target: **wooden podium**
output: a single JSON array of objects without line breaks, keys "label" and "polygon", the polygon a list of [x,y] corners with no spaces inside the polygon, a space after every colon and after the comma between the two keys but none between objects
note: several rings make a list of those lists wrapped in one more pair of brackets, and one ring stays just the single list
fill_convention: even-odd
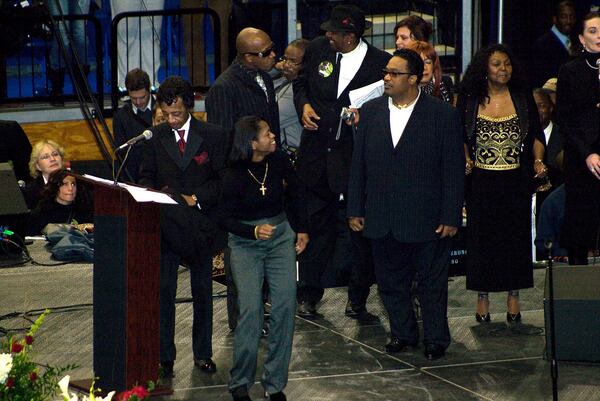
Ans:
[{"label": "wooden podium", "polygon": [[[113,390],[118,392],[129,389],[138,384],[145,385],[149,380],[157,381],[159,376],[159,293],[160,271],[160,216],[159,203],[139,203],[123,188],[79,176],[78,180],[94,187],[94,237],[95,247],[93,281],[93,365],[98,387],[107,392]],[[75,387],[89,387],[89,382],[83,381],[78,383],[73,383]]]}]

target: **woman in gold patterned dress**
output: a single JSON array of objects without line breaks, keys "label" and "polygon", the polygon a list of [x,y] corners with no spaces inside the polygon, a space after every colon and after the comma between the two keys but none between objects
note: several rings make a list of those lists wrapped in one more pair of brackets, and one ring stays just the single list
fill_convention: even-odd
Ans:
[{"label": "woman in gold patterned dress", "polygon": [[534,177],[544,177],[547,169],[542,161],[544,152],[543,133],[533,98],[509,49],[502,45],[491,45],[478,51],[467,69],[460,86],[457,107],[464,119],[465,131],[466,172],[469,176],[466,193],[467,215],[467,288],[478,292],[476,319],[479,323],[489,322],[489,292],[508,291],[507,304],[507,322],[512,323],[520,322],[519,289],[533,287],[533,273],[531,243],[531,197],[535,188]]}]

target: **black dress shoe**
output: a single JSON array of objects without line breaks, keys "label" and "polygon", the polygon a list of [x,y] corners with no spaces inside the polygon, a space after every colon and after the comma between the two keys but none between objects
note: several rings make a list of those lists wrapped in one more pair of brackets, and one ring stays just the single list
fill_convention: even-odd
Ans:
[{"label": "black dress shoe", "polygon": [[353,305],[348,299],[345,309],[345,314],[346,316],[354,319],[359,319],[365,312],[366,314],[366,306],[363,304],[355,304]]},{"label": "black dress shoe", "polygon": [[317,317],[316,308],[314,304],[312,302],[308,301],[303,301],[299,303],[298,307],[297,314],[301,317],[309,319],[314,319]]},{"label": "black dress shoe", "polygon": [[388,353],[397,353],[405,351],[410,347],[415,347],[417,343],[410,343],[406,341],[396,338],[392,338],[392,339],[389,343],[385,345],[385,351]]},{"label": "black dress shoe", "polygon": [[509,324],[513,324],[520,323],[522,319],[521,314],[519,311],[517,314],[512,314],[508,312],[507,313],[507,318],[506,316],[507,321]]},{"label": "black dress shoe", "polygon": [[194,359],[194,365],[202,371],[208,373],[212,373],[216,372],[216,365],[212,359],[210,358],[206,358],[208,359],[197,359],[199,360]]},{"label": "black dress shoe", "polygon": [[424,356],[429,360],[436,360],[441,358],[445,356],[445,349],[443,346],[436,344],[427,344],[425,347]]},{"label": "black dress shoe", "polygon": [[238,396],[233,395],[233,401],[252,401],[252,400],[248,395]]},{"label": "black dress shoe", "polygon": [[271,401],[287,401],[287,399],[284,393],[282,392],[276,392],[278,393],[271,394],[269,395],[268,400]]},{"label": "black dress shoe", "polygon": [[484,315],[480,315],[480,314],[476,312],[475,316],[478,323],[487,323],[491,322],[491,317],[489,313],[489,312]]},{"label": "black dress shoe", "polygon": [[160,376],[164,378],[170,378],[174,377],[174,373],[173,366],[174,368],[174,363],[175,362],[171,361],[160,362]]}]

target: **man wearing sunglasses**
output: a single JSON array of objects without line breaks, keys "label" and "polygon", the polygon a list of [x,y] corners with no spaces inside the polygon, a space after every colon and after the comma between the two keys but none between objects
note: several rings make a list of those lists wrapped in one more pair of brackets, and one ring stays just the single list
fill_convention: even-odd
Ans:
[{"label": "man wearing sunglasses", "polygon": [[296,108],[304,128],[297,160],[298,175],[307,187],[307,204],[311,241],[299,258],[298,314],[308,319],[316,317],[316,305],[322,297],[324,292],[321,279],[335,252],[344,255],[343,266],[351,269],[348,298],[345,314],[349,317],[359,319],[373,319],[372,315],[367,314],[366,303],[370,287],[374,280],[372,262],[368,245],[359,233],[350,232],[346,223],[345,200],[352,147],[352,132],[350,127],[340,122],[341,108],[350,106],[349,92],[380,80],[382,70],[391,56],[367,43],[361,36],[372,25],[370,21],[366,21],[364,12],[354,5],[338,5],[332,9],[330,19],[320,26],[327,34],[311,41],[305,53],[303,67],[293,85]]},{"label": "man wearing sunglasses", "polygon": [[257,115],[268,123],[278,142],[280,129],[278,109],[273,82],[268,72],[273,68],[277,60],[273,42],[267,33],[259,29],[253,28],[244,28],[238,35],[236,39],[237,56],[230,66],[219,76],[209,91],[205,101],[208,122],[222,126],[227,132],[231,132],[236,121],[240,118],[247,115]]},{"label": "man wearing sunglasses", "polygon": [[387,353],[397,353],[418,345],[419,331],[411,301],[411,285],[416,273],[420,276],[418,288],[423,318],[425,356],[431,360],[443,357],[450,341],[447,319],[447,280],[451,240],[461,222],[465,161],[462,142],[462,130],[457,112],[446,103],[421,92],[418,86],[423,74],[423,60],[413,50],[403,49],[396,52],[383,71],[385,96],[370,101],[363,105],[360,112],[360,124],[354,146],[349,186],[348,213],[350,229],[370,238],[379,292],[390,321],[391,341],[384,347]]}]

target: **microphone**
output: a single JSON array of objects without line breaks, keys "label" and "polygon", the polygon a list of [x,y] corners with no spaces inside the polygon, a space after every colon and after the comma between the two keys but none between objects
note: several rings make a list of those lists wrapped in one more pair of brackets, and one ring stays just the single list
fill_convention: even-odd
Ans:
[{"label": "microphone", "polygon": [[116,152],[129,146],[132,146],[138,142],[151,139],[153,136],[153,132],[149,130],[144,130],[143,133],[129,140],[125,143],[119,146],[115,151]]}]

